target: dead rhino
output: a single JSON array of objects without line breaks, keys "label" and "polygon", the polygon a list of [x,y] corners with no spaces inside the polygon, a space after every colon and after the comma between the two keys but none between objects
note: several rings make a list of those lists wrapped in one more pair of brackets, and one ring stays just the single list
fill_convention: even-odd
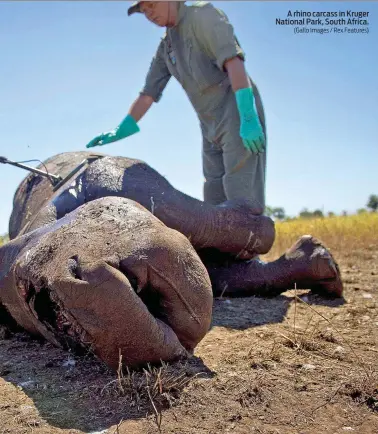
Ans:
[{"label": "dead rhino", "polygon": [[83,353],[90,350],[111,367],[117,369],[120,353],[126,365],[133,366],[186,357],[204,336],[210,327],[213,299],[209,277],[205,267],[187,238],[180,233],[167,227],[138,203],[122,197],[105,197],[85,204],[55,221],[18,237],[0,248],[1,269],[0,274],[0,300],[13,319],[23,328],[34,335],[41,335],[52,343]]},{"label": "dead rhino", "polygon": [[[204,335],[210,323],[212,298],[211,292],[216,296],[275,295],[295,286],[334,296],[341,296],[343,288],[338,267],[329,251],[317,240],[309,236],[303,236],[275,262],[261,262],[256,256],[267,253],[273,245],[275,234],[274,222],[248,200],[228,201],[217,206],[208,204],[184,194],[173,187],[165,178],[143,161],[128,158],[96,154],[98,158],[77,172],[55,192],[47,179],[37,175],[30,175],[21,183],[14,196],[14,205],[9,226],[10,243],[0,250],[3,260],[0,299],[15,319],[26,328],[56,338],[57,327],[65,340],[69,331],[80,345],[97,345],[97,353],[113,366],[118,355],[118,347],[122,346],[128,355],[123,357],[126,363],[136,364],[159,359],[169,360],[187,351],[191,351]],[[146,263],[154,263],[167,249],[163,270],[170,283],[165,292],[177,297],[173,284],[182,288],[183,299],[170,310],[164,311],[171,302],[162,303],[159,285],[152,277],[150,266],[140,272],[139,241],[142,233],[138,228],[138,217],[131,225],[129,209],[138,207],[142,227],[144,221],[152,221],[166,237],[159,238],[159,242],[147,231],[145,237],[151,248],[143,253]],[[132,309],[131,304],[117,305],[120,288],[133,288],[133,303],[143,303],[153,320],[158,322],[157,339],[147,326],[131,325]],[[65,177],[85,158],[93,156],[91,152],[72,152],[57,155],[47,160],[41,168]],[[97,310],[90,315],[85,312],[85,302],[82,297],[76,297],[75,286],[66,283],[67,278],[80,288],[96,288]],[[40,319],[34,305],[42,288],[44,296],[43,302],[39,299],[46,314],[54,309],[70,319],[60,321]],[[179,279],[170,268],[175,262],[174,248],[187,251],[191,259],[179,263],[182,268]],[[130,340],[136,328],[156,351],[143,351],[144,340]],[[80,338],[86,331],[83,320],[95,325],[97,336],[93,330],[91,337]],[[111,325],[104,327],[102,318],[107,318],[110,311],[118,317]],[[121,318],[131,334],[121,333],[117,325]],[[107,287],[102,287],[101,272],[114,283]],[[19,294],[31,283],[34,288],[27,298]],[[179,324],[186,330],[186,338],[175,329]],[[118,205],[125,209],[124,213],[112,215]],[[184,308],[190,317],[186,325],[182,312]],[[33,244],[33,258],[42,257],[39,261],[29,262]],[[170,330],[171,339],[167,339],[161,329]],[[102,210],[107,206],[114,211],[100,212],[96,217],[96,210]],[[70,297],[69,308],[61,298]],[[22,301],[24,307],[20,310],[15,300]],[[109,229],[109,219],[117,223]],[[173,245],[166,240],[177,239],[177,243]],[[37,252],[49,252],[54,248],[55,255]],[[79,312],[83,315],[77,318],[72,312]],[[96,263],[95,269],[86,266]]]}]

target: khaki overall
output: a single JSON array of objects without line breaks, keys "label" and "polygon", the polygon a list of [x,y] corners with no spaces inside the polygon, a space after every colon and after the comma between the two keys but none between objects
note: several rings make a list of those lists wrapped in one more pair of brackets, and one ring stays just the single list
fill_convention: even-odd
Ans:
[{"label": "khaki overall", "polygon": [[[266,151],[259,155],[252,155],[246,160],[247,152],[239,135],[240,120],[235,97],[228,75],[223,66],[225,61],[236,56],[244,60],[245,56],[234,34],[233,28],[224,13],[207,2],[198,2],[194,5],[188,6],[183,3],[179,4],[178,24],[172,28],[168,28],[158,47],[156,54],[152,61],[141,94],[149,95],[157,102],[172,75],[176,78],[187,94],[198,116],[203,138],[204,201],[214,204],[218,204],[230,199],[247,198],[258,202],[264,210],[265,204],[265,187]],[[266,137],[265,117],[262,103],[258,90],[250,78],[255,98],[257,111]]]}]

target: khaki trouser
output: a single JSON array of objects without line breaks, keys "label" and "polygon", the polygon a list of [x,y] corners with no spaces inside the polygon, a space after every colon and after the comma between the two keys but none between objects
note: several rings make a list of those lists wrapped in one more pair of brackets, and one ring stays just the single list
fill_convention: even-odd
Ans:
[{"label": "khaki trouser", "polygon": [[[243,144],[239,134],[240,121],[234,94],[230,88],[227,105],[218,108],[215,118],[220,120],[216,129],[216,139],[211,141],[211,134],[208,134],[208,123],[202,126],[203,142],[203,150],[202,152],[204,181],[203,192],[205,201],[216,205],[227,200],[246,198],[255,202],[264,210],[265,204],[266,151],[258,155],[252,153],[248,158],[248,153]],[[257,89],[252,82],[258,114],[266,138],[266,127],[263,106]]]}]

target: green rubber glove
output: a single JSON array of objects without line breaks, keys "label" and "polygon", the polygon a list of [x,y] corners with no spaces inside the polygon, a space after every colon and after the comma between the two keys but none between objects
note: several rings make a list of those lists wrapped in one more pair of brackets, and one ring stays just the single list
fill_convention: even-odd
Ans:
[{"label": "green rubber glove", "polygon": [[241,123],[239,133],[245,147],[246,148],[257,154],[265,150],[265,139],[262,127],[256,110],[253,92],[251,88],[244,88],[236,91],[235,95]]},{"label": "green rubber glove", "polygon": [[134,119],[131,115],[127,115],[119,125],[114,129],[108,132],[104,132],[97,136],[89,142],[86,146],[86,148],[90,148],[96,146],[100,146],[108,144],[117,141],[134,134],[140,131],[139,127]]}]

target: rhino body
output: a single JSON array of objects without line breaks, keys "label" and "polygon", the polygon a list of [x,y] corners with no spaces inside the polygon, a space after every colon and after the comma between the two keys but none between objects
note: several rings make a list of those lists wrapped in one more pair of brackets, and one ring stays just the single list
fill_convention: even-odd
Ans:
[{"label": "rhino body", "polygon": [[[31,333],[41,335],[53,343],[85,350],[90,349],[110,366],[116,368],[121,354],[124,362],[130,366],[163,360],[173,360],[191,354],[210,327],[213,296],[244,296],[257,295],[274,296],[294,286],[319,292],[328,296],[341,296],[343,288],[337,263],[321,242],[310,236],[303,236],[276,261],[262,262],[256,257],[269,251],[275,239],[274,223],[269,217],[259,214],[258,208],[248,200],[228,201],[216,207],[184,194],[173,187],[165,178],[143,161],[97,154],[98,158],[85,166],[56,191],[46,178],[31,174],[22,181],[15,194],[9,226],[10,242],[0,248],[0,303],[18,324]],[[44,167],[51,173],[67,176],[83,159],[94,155],[88,152],[73,152],[56,155],[44,162]]]}]

